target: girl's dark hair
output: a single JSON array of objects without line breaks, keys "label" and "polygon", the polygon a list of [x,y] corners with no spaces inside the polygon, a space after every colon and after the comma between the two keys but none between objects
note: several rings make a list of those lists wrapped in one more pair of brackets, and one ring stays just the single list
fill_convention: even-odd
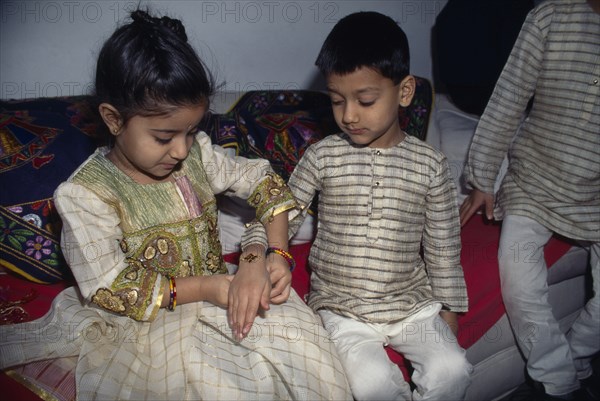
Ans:
[{"label": "girl's dark hair", "polygon": [[117,29],[104,44],[98,57],[95,82],[95,94],[97,104],[104,102],[111,104],[117,109],[125,122],[135,115],[154,115],[166,113],[170,106],[179,106],[194,105],[203,102],[207,103],[215,90],[212,77],[194,50],[187,41],[187,36],[182,22],[165,16],[161,18],[152,17],[146,11],[136,10],[131,13],[132,22]]},{"label": "girl's dark hair", "polygon": [[395,21],[385,15],[375,12],[358,12],[347,16],[338,21],[326,39],[320,51],[315,64],[325,76],[333,73],[343,75],[353,72],[362,67],[373,68],[385,77],[391,79],[396,85],[409,74],[410,61],[408,40],[405,34]]}]

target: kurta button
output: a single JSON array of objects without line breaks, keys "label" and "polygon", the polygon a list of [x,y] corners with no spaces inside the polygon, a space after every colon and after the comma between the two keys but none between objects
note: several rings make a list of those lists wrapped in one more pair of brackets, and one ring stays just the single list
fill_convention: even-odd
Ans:
[{"label": "kurta button", "polygon": [[598,79],[594,79],[593,82],[594,85],[597,85],[599,81]]},{"label": "kurta button", "polygon": [[377,150],[376,153],[376,155],[381,155],[381,151],[379,150]]},{"label": "kurta button", "polygon": [[380,184],[380,183],[378,180],[376,183],[376,186],[379,186]]}]

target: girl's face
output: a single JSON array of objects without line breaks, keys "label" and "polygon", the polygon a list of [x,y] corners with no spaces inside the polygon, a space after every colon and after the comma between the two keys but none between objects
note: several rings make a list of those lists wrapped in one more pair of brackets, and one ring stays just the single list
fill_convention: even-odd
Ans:
[{"label": "girl's face", "polygon": [[400,128],[398,114],[399,105],[405,107],[410,104],[414,93],[415,83],[414,78],[409,75],[396,86],[391,79],[370,68],[362,67],[351,73],[342,75],[336,74],[330,74],[327,78],[327,86],[331,99],[334,117],[338,125],[350,138],[354,144],[372,147],[387,148],[394,146],[403,140],[405,135]]},{"label": "girl's face", "polygon": [[182,106],[174,108],[166,114],[155,116],[144,116],[136,115],[120,128],[113,128],[112,131],[115,136],[115,144],[107,156],[117,167],[137,182],[142,184],[162,182],[172,179],[171,173],[180,167],[180,163],[187,157],[194,140],[195,135],[198,131],[198,126],[206,110],[207,104],[202,104],[191,106]]}]

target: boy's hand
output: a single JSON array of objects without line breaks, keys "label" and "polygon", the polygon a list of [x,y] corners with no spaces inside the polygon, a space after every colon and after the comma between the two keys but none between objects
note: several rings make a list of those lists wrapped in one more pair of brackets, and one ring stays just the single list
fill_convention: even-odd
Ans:
[{"label": "boy's hand", "polygon": [[477,189],[471,191],[460,207],[460,221],[461,227],[465,225],[475,212],[476,213],[483,205],[485,214],[488,220],[493,220],[494,195],[483,192]]},{"label": "boy's hand", "polygon": [[270,301],[274,304],[280,304],[285,302],[289,298],[291,287],[292,276],[289,265],[285,258],[280,255],[273,253],[267,256],[267,269],[270,274],[270,279],[273,284],[270,295]]},{"label": "boy's hand", "polygon": [[271,287],[270,277],[265,265],[264,251],[248,250],[241,255],[239,267],[237,272],[230,285],[228,297],[228,319],[235,338],[240,341],[249,333],[254,320],[258,313],[259,309],[268,310]]}]

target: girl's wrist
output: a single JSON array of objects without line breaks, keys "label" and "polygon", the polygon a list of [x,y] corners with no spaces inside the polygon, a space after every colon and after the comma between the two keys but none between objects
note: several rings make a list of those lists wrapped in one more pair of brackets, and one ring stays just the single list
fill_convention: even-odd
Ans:
[{"label": "girl's wrist", "polygon": [[261,245],[256,244],[254,245],[250,245],[246,247],[243,251],[240,256],[239,263],[239,267],[246,266],[250,267],[251,266],[258,265],[262,261],[264,266],[265,247]]},{"label": "girl's wrist", "polygon": [[282,248],[276,247],[271,247],[271,246],[266,249],[265,253],[265,257],[267,257],[272,254],[276,254],[284,258],[288,264],[291,272],[296,267],[296,263],[293,257],[293,255],[286,250]]}]

